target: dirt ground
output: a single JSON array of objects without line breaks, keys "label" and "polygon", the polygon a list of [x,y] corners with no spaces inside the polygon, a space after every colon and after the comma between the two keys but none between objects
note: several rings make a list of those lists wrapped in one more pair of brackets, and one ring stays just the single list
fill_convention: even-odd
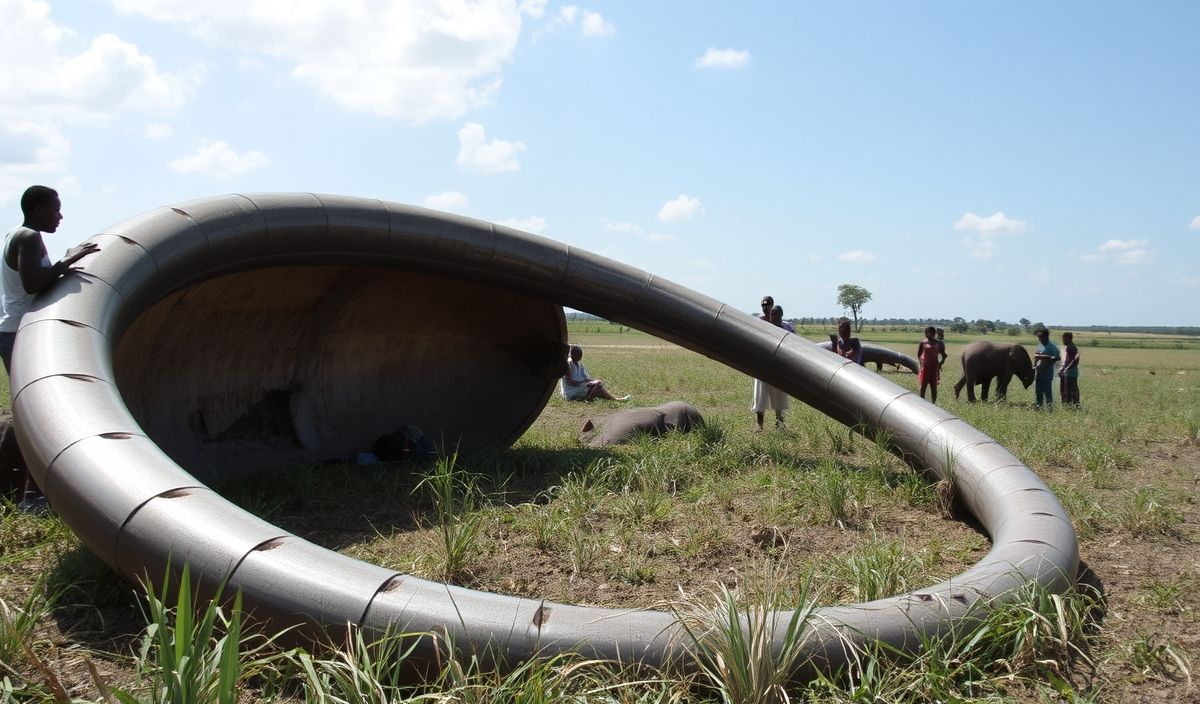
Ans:
[{"label": "dirt ground", "polygon": [[[1090,538],[1081,539],[1080,558],[1101,586],[1107,607],[1100,625],[1100,647],[1091,655],[1100,662],[1100,675],[1112,684],[1105,688],[1102,701],[1123,704],[1139,702],[1200,702],[1200,577],[1200,448],[1172,443],[1152,443],[1140,448],[1138,465],[1119,478],[1122,486],[1157,486],[1182,500],[1182,522],[1169,534],[1135,537],[1123,532],[1100,529]],[[1186,658],[1192,681],[1180,675],[1173,679],[1164,673],[1143,672],[1126,665],[1104,664],[1107,659],[1128,660],[1128,644],[1145,636],[1155,645],[1169,645]],[[1060,485],[1083,486],[1089,482],[1077,469],[1052,468],[1042,472],[1043,479]],[[1162,585],[1178,586],[1168,592]],[[1118,491],[1110,490],[1115,502]]]},{"label": "dirt ground", "polygon": [[[1096,664],[1093,681],[1105,683],[1100,701],[1127,704],[1138,702],[1200,702],[1200,689],[1181,674],[1136,667],[1129,651],[1133,642],[1170,646],[1193,668],[1200,660],[1200,593],[1200,554],[1197,550],[1200,526],[1196,503],[1200,487],[1200,447],[1159,443],[1138,447],[1139,462],[1120,479],[1123,486],[1156,486],[1183,500],[1182,522],[1168,534],[1138,537],[1104,524],[1081,542],[1081,557],[1102,589],[1107,607],[1101,617],[1097,645],[1088,654]],[[732,537],[682,559],[673,547],[681,538],[688,516],[666,522],[641,557],[654,576],[643,580],[581,574],[533,545],[532,537],[497,524],[487,527],[489,551],[476,557],[464,582],[473,587],[584,604],[655,607],[677,600],[682,592],[697,594],[722,584],[733,587],[760,570],[767,550],[786,550],[785,558],[801,563],[831,559],[863,541],[862,533],[833,526],[794,526],[765,541],[748,508],[735,497],[731,506],[718,507],[692,518],[706,522],[712,531]],[[115,598],[102,610],[64,608],[41,634],[40,655],[74,696],[96,696],[85,661],[90,658],[103,675],[117,682],[133,680],[128,659],[99,653],[133,653],[143,623],[135,600]],[[936,535],[945,544],[966,545],[942,565],[949,575],[982,557],[990,543],[967,524],[942,517],[935,512],[881,507],[870,516],[879,534],[919,545]],[[280,525],[318,543],[333,547],[356,543],[371,529],[373,507],[366,503],[365,523],[326,520],[308,512],[282,517]],[[1056,485],[1091,487],[1079,469],[1052,467],[1042,471],[1043,480]],[[615,554],[626,548],[615,541],[603,548]],[[105,588],[120,590],[124,587],[111,581]],[[1119,490],[1111,490],[1112,501],[1118,501]]]}]

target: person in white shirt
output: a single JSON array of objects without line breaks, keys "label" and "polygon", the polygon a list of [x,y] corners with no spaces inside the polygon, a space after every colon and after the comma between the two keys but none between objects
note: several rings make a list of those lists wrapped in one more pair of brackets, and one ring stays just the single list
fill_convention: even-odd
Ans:
[{"label": "person in white shirt", "polygon": [[607,388],[602,380],[590,378],[587,370],[581,363],[583,352],[581,347],[573,344],[570,348],[570,354],[567,373],[561,378],[560,391],[565,399],[576,401],[590,401],[596,398],[620,401],[628,401],[630,396],[615,397]]},{"label": "person in white shirt", "polygon": [[[74,263],[99,249],[95,243],[87,243],[71,248],[61,260],[51,263],[41,234],[55,232],[63,218],[60,197],[56,191],[45,186],[35,185],[28,188],[21,197],[23,223],[8,233],[3,244],[3,262],[0,266],[0,357],[6,373],[11,376],[12,356],[21,319],[29,309],[36,294],[46,290],[71,269]],[[25,493],[20,505],[23,510],[34,513],[45,513],[48,504],[28,475],[22,458],[17,474],[24,474]],[[7,471],[14,468],[4,467],[0,470]]]}]

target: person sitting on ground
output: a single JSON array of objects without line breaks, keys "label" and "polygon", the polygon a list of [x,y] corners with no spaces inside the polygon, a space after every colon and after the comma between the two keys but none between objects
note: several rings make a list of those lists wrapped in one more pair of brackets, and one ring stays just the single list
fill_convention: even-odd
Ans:
[{"label": "person sitting on ground", "polygon": [[591,401],[596,398],[620,401],[627,401],[632,397],[628,395],[618,397],[613,395],[607,388],[602,380],[591,378],[581,362],[583,354],[582,348],[578,345],[571,345],[567,372],[560,380],[560,392],[565,399],[572,401]]},{"label": "person sitting on ground", "polygon": [[679,400],[651,408],[636,408],[620,411],[600,420],[598,425],[589,420],[584,424],[581,433],[581,440],[590,447],[601,447],[620,444],[627,444],[640,434],[656,437],[671,431],[688,432],[704,423],[703,417],[695,407]]},{"label": "person sitting on ground", "polygon": [[399,461],[410,458],[415,459],[431,457],[435,455],[436,451],[433,445],[420,429],[414,425],[405,425],[397,431],[379,437],[373,445],[372,452],[379,460],[387,462]]}]

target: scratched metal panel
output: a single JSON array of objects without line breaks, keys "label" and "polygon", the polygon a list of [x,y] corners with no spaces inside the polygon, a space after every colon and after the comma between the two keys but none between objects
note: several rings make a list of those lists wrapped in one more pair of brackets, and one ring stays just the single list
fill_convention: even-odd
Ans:
[{"label": "scratched metal panel", "polygon": [[[121,297],[107,284],[102,281],[87,278],[84,274],[74,273],[63,277],[53,288],[35,297],[30,308],[23,317],[20,324],[21,329],[35,323],[48,320],[64,320],[83,324],[105,333],[111,333],[119,328],[124,319]],[[154,264],[149,262],[149,270],[154,271]]]},{"label": "scratched metal panel", "polygon": [[495,249],[495,237],[494,226],[487,222],[452,214],[438,212],[412,206],[389,203],[385,205],[390,226],[392,255],[435,263],[442,267],[482,273],[491,268]]},{"label": "scratched metal panel", "polygon": [[[532,622],[542,601],[497,594],[492,594],[434,582],[407,575],[398,575],[387,582],[373,598],[362,622],[365,628],[378,632],[386,630],[410,633],[423,632],[437,633],[469,652],[488,656],[492,662],[524,657],[530,652],[524,624]],[[428,660],[437,655],[431,642],[425,642],[416,656]]]},{"label": "scratched metal panel", "polygon": [[181,488],[198,486],[196,479],[180,469],[147,438],[140,435],[112,434],[85,438],[64,449],[47,469],[41,486],[54,508],[97,556],[114,567],[118,564],[117,536],[122,527],[136,509],[156,495]]},{"label": "scratched metal panel", "polygon": [[299,625],[308,633],[324,632],[335,642],[343,642],[347,624],[361,623],[368,606],[382,586],[396,576],[397,572],[363,562],[317,546],[292,535],[259,545],[249,552],[236,568],[230,582],[242,592],[247,604],[252,606],[255,618],[269,621],[268,629],[273,632],[289,625]]},{"label": "scratched metal panel", "polygon": [[494,229],[494,250],[492,256],[492,269],[516,286],[544,296],[554,294],[559,290],[567,269],[568,246],[559,242],[511,228],[497,225]]},{"label": "scratched metal panel", "polygon": [[39,320],[20,329],[19,342],[14,349],[12,362],[14,369],[20,367],[23,378],[31,382],[50,376],[61,374],[71,374],[98,378],[111,381],[111,369],[107,363],[109,340],[98,331],[82,324],[58,319]]},{"label": "scratched metal panel", "polygon": [[45,481],[44,471],[64,449],[83,439],[103,434],[120,433],[139,435],[143,432],[124,406],[115,387],[110,383],[87,377],[51,376],[22,385],[13,402],[14,419],[19,444],[35,479],[40,484]]},{"label": "scratched metal panel", "polygon": [[209,252],[209,243],[202,227],[182,206],[195,207],[196,201],[173,207],[162,207],[134,217],[104,229],[102,234],[113,235],[135,243],[149,253],[159,274],[179,280],[185,279],[216,264],[218,260]]},{"label": "scratched metal panel", "polygon": [[147,577],[156,582],[168,575],[178,577],[185,564],[206,598],[212,597],[248,553],[260,544],[287,536],[287,532],[235,506],[208,488],[183,488],[160,492],[137,508],[120,528],[116,541],[116,570],[129,581],[137,583]]}]

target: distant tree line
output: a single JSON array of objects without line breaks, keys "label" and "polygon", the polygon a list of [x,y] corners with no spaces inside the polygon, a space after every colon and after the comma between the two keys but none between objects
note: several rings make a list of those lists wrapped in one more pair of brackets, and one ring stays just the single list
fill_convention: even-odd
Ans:
[{"label": "distant tree line", "polygon": [[[1015,323],[998,320],[977,319],[971,320],[960,317],[950,318],[858,318],[859,326],[881,326],[894,327],[911,326],[921,328],[931,325],[956,333],[1001,334],[1012,336],[1031,334],[1038,329],[1046,327],[1042,322],[1033,322],[1023,317]],[[1050,326],[1053,330],[1069,330],[1077,332],[1102,333],[1135,333],[1200,337],[1200,327],[1192,326],[1072,326],[1055,324]],[[835,327],[840,316],[790,317],[789,322],[800,326]],[[573,312],[566,315],[568,321],[604,321],[601,317],[581,312]],[[752,311],[752,315],[758,316],[758,311]]]},{"label": "distant tree line", "polygon": [[[962,317],[949,318],[860,318],[859,322],[864,326],[898,327],[907,326],[923,327],[929,325],[945,328],[948,332],[965,333],[1021,335],[1047,327],[1043,322],[1032,322],[1025,318],[1013,323],[998,319],[994,320],[980,319],[969,320]],[[1192,326],[1077,326],[1054,324],[1049,326],[1053,330],[1070,330],[1076,332],[1105,333],[1135,333],[1200,337],[1200,327]],[[839,316],[791,318],[794,324],[812,326],[835,326]]]}]

